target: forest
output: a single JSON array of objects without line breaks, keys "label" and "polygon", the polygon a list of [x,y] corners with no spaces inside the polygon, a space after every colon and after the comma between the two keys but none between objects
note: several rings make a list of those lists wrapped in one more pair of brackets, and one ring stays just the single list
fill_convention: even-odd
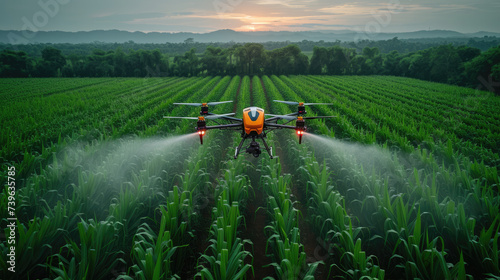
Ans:
[{"label": "forest", "polygon": [[177,76],[191,77],[197,76],[235,75],[387,75],[417,78],[425,80],[471,87],[481,87],[493,92],[500,86],[496,81],[500,81],[500,46],[492,47],[484,51],[479,48],[466,45],[457,46],[452,44],[445,44],[405,53],[398,44],[406,44],[394,37],[391,44],[395,49],[389,52],[386,44],[370,46],[361,42],[343,46],[336,44],[326,47],[323,41],[312,47],[312,52],[305,51],[297,44],[290,44],[275,48],[259,43],[206,46],[203,52],[199,53],[193,41],[178,45],[191,46],[185,53],[170,55],[159,49],[125,49],[126,45],[115,44],[115,49],[105,49],[94,48],[87,54],[77,51],[63,51],[50,45],[45,45],[39,57],[33,52],[33,45],[29,55],[25,50],[4,49],[0,54],[0,77],[154,77]]}]

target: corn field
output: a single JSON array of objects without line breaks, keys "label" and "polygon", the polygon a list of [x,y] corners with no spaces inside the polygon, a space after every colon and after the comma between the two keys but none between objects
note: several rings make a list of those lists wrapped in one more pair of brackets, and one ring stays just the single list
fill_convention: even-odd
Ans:
[{"label": "corn field", "polygon": [[[1,207],[0,279],[411,279],[500,279],[500,203],[498,170],[500,166],[500,98],[488,92],[404,78],[389,77],[335,76],[218,76],[185,78],[0,79],[0,94],[2,182],[7,182],[9,167],[16,167],[15,214],[16,219],[15,272],[9,271],[8,216],[7,204],[12,191],[6,184],[0,197]],[[273,114],[288,114],[297,109],[274,100],[334,103],[308,108],[308,116],[337,116],[336,118],[307,121],[308,130],[300,146],[293,131],[275,131],[266,139],[276,153],[276,158],[243,156],[233,161],[234,150],[241,138],[240,132],[209,130],[202,146],[194,133],[194,121],[166,120],[163,116],[198,116],[198,108],[175,106],[174,102],[204,102],[234,100],[210,109],[214,113],[234,113],[240,118],[244,107],[258,106]]]}]

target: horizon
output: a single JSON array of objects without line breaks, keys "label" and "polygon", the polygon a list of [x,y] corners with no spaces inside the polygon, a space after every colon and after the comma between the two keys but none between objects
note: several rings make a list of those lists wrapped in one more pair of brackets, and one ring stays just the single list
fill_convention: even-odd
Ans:
[{"label": "horizon", "polygon": [[[288,32],[292,33],[309,32],[327,32],[329,33],[342,32],[337,34],[347,33],[346,34],[363,32],[358,30],[346,29],[330,29],[308,30],[243,30],[239,31],[234,29],[227,28],[225,29],[220,29],[211,31],[203,32],[179,31],[150,31],[136,30],[114,29],[103,29],[81,30],[72,31],[60,30],[39,30],[34,32],[65,32],[70,33],[87,32],[104,31],[106,32],[111,31],[126,32],[135,33],[137,32],[146,34],[153,33],[178,34],[186,33],[199,34],[208,34],[216,32],[225,31],[229,31],[245,33],[273,32]],[[406,33],[427,32],[454,32],[466,35],[470,34],[481,33],[496,33],[500,35],[500,31],[489,31],[481,30],[473,32],[462,32],[454,30],[438,29],[428,29],[426,30],[422,29],[420,30],[398,31],[379,32],[379,33],[390,34]],[[0,33],[2,31],[4,32],[9,31],[20,32],[24,31],[33,32],[32,30],[20,30],[4,29],[0,29]]]},{"label": "horizon", "polygon": [[457,0],[452,4],[444,0],[433,1],[425,0],[414,3],[409,0],[393,0],[385,1],[361,0],[356,2],[342,1],[330,2],[326,0],[221,0],[207,1],[195,0],[188,2],[171,4],[158,0],[150,0],[140,3],[130,0],[110,0],[106,2],[91,0],[84,3],[70,0],[41,0],[37,2],[22,0],[8,2],[0,14],[3,19],[0,30],[84,32],[99,30],[113,30],[149,33],[192,33],[203,34],[226,29],[241,32],[266,31],[278,32],[283,31],[296,32],[313,31],[317,32],[326,31],[330,32],[341,31],[376,33],[401,33],[434,30],[445,31],[453,31],[466,34],[481,32],[489,32],[500,33],[497,16],[500,11],[500,3],[492,0],[479,0],[472,3],[465,0]]}]

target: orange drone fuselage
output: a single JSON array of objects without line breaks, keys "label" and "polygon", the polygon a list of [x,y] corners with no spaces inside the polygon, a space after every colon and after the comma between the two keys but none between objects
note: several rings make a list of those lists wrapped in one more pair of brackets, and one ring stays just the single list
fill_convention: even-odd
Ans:
[{"label": "orange drone fuselage", "polygon": [[264,124],[265,116],[264,110],[262,108],[254,107],[250,107],[243,109],[243,123],[246,135],[250,135],[253,131],[254,132],[259,136],[262,132],[264,128]]}]

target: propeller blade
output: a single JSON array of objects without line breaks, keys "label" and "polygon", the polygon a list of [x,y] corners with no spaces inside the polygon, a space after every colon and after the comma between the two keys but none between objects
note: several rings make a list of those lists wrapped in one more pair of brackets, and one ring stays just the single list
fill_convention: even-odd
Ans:
[{"label": "propeller blade", "polygon": [[282,119],[289,120],[296,120],[297,118],[297,116],[283,115],[266,114],[265,114],[265,116],[277,117]]},{"label": "propeller blade", "polygon": [[[198,107],[203,105],[203,103],[172,103],[175,105],[181,105],[196,106]],[[222,101],[220,102],[208,102],[207,105],[208,106],[221,104],[234,102],[232,101]]]},{"label": "propeller blade", "polygon": [[219,102],[210,102],[206,104],[209,106],[221,104],[227,103],[231,103],[234,101],[221,101]]},{"label": "propeller blade", "polygon": [[328,118],[335,118],[338,116],[317,116],[315,117],[303,117],[303,119],[313,119]]},{"label": "propeller blade", "polygon": [[[222,118],[226,116],[231,116],[235,114],[236,113],[227,113],[229,114],[216,115],[216,114],[204,116],[205,119],[217,119]],[[168,116],[164,116],[164,118],[177,119],[183,119],[198,120],[198,117],[184,117]]]},{"label": "propeller blade", "polygon": [[197,107],[202,106],[202,103],[172,103],[175,105],[182,105],[195,106]]},{"label": "propeller blade", "polygon": [[227,114],[217,115],[217,114],[205,116],[205,119],[217,119],[222,118],[228,116],[232,116],[236,114],[234,113],[229,113]]},{"label": "propeller blade", "polygon": [[178,119],[187,119],[194,120],[198,120],[198,117],[180,117],[168,116],[164,116],[163,118]]},{"label": "propeller blade", "polygon": [[[290,105],[299,105],[299,102],[285,101],[277,100],[273,100],[274,102],[278,102]],[[331,103],[304,103],[304,105],[334,105]]]},{"label": "propeller blade", "polygon": [[333,105],[333,103],[304,103],[304,105]]},{"label": "propeller blade", "polygon": [[277,100],[273,100],[274,102],[285,103],[283,104],[293,105],[297,105],[300,103],[298,102],[285,101]]}]

